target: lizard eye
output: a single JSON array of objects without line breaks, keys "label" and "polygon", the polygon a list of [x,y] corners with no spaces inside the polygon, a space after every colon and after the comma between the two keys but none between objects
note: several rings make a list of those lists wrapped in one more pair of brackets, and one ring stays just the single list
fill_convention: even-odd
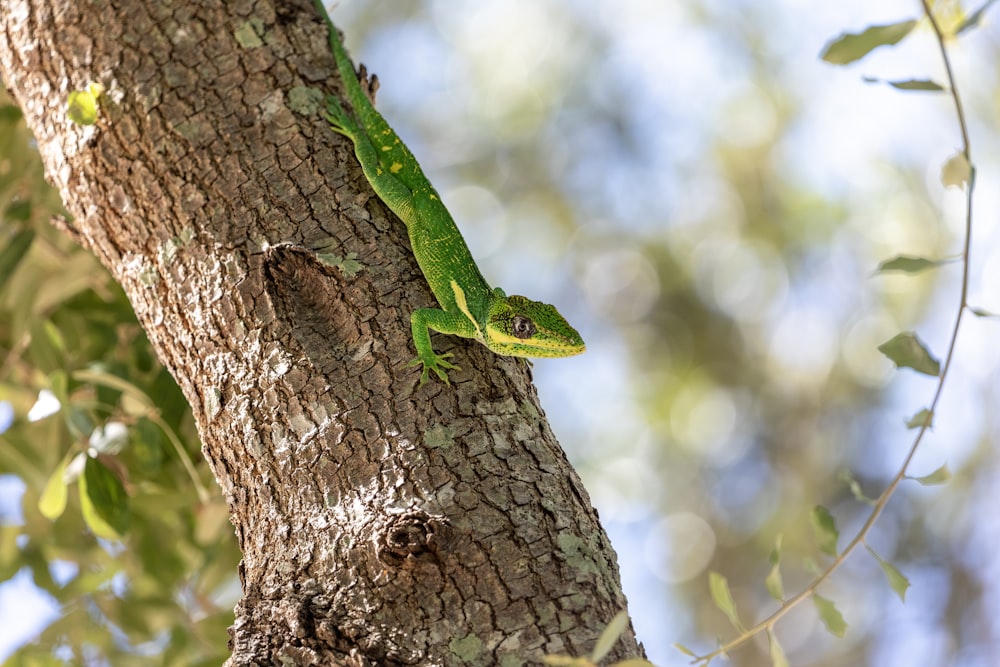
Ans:
[{"label": "lizard eye", "polygon": [[528,318],[521,316],[515,316],[512,320],[512,332],[515,337],[522,339],[526,339],[532,337],[536,331],[536,327],[533,321]]}]

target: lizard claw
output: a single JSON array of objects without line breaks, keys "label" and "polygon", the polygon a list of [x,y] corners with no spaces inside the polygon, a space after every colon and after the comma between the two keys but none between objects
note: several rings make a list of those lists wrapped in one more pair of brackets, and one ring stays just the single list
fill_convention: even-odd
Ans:
[{"label": "lizard claw", "polygon": [[423,365],[422,372],[420,378],[419,387],[426,383],[429,377],[429,372],[433,371],[446,385],[450,385],[447,375],[446,369],[456,370],[460,370],[460,367],[445,360],[445,358],[453,356],[451,353],[435,354],[428,360],[418,357],[409,362],[408,367]]}]

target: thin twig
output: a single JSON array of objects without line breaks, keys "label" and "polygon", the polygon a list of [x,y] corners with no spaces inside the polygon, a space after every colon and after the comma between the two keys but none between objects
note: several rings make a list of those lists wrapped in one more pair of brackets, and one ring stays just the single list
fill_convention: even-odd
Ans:
[{"label": "thin twig", "polygon": [[939,46],[962,137],[962,153],[969,166],[969,178],[966,190],[966,212],[963,244],[960,297],[959,304],[947,350],[933,397],[929,407],[930,416],[920,427],[909,450],[896,474],[877,500],[873,503],[870,515],[854,537],[838,555],[807,587],[783,603],[781,607],[769,616],[735,638],[727,642],[711,653],[695,658],[691,664],[706,663],[729,652],[763,631],[772,631],[776,623],[800,603],[815,594],[818,589],[846,560],[865,539],[902,481],[906,478],[908,469],[925,435],[929,429],[955,354],[957,340],[963,316],[968,307],[967,301],[970,269],[969,261],[972,230],[972,206],[975,176],[965,115],[945,43],[945,37],[931,10],[929,0],[920,0]]}]

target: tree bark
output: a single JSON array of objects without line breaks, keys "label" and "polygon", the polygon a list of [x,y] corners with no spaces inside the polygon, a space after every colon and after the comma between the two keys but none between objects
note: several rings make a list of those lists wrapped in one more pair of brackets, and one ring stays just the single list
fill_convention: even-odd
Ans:
[{"label": "tree bark", "polygon": [[[65,230],[94,253],[122,284],[161,361],[170,369],[193,408],[207,459],[226,497],[244,557],[240,573],[244,591],[231,632],[229,664],[382,665],[523,664],[549,653],[588,654],[606,623],[625,606],[614,553],[581,484],[546,423],[524,361],[496,357],[477,344],[449,337],[436,340],[438,351],[452,348],[462,368],[449,387],[435,381],[418,388],[408,325],[409,312],[434,301],[407,246],[405,229],[370,191],[347,141],[331,132],[319,112],[319,93],[340,90],[322,23],[309,0],[157,1],[4,0],[0,7],[0,70],[38,142],[49,178],[75,218]],[[90,127],[75,126],[65,117],[67,94],[96,81],[105,87],[98,123]],[[642,655],[630,628],[609,658]]]}]

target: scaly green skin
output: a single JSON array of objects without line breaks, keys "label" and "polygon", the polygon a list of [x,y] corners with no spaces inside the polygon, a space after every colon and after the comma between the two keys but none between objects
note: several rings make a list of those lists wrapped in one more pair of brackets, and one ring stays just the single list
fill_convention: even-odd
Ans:
[{"label": "scaly green skin", "polygon": [[410,365],[424,365],[419,383],[424,384],[432,370],[443,382],[448,383],[447,370],[459,368],[445,359],[453,355],[434,353],[429,330],[476,339],[498,354],[525,357],[564,357],[585,352],[583,340],[554,307],[519,296],[508,296],[499,288],[491,288],[482,275],[453,219],[412,154],[375,108],[366,93],[321,0],[316,0],[316,5],[328,24],[330,46],[351,107],[347,112],[335,97],[328,97],[328,118],[333,130],[351,139],[364,174],[376,193],[406,225],[414,255],[441,308],[420,308],[411,314],[412,335],[418,356]]}]

